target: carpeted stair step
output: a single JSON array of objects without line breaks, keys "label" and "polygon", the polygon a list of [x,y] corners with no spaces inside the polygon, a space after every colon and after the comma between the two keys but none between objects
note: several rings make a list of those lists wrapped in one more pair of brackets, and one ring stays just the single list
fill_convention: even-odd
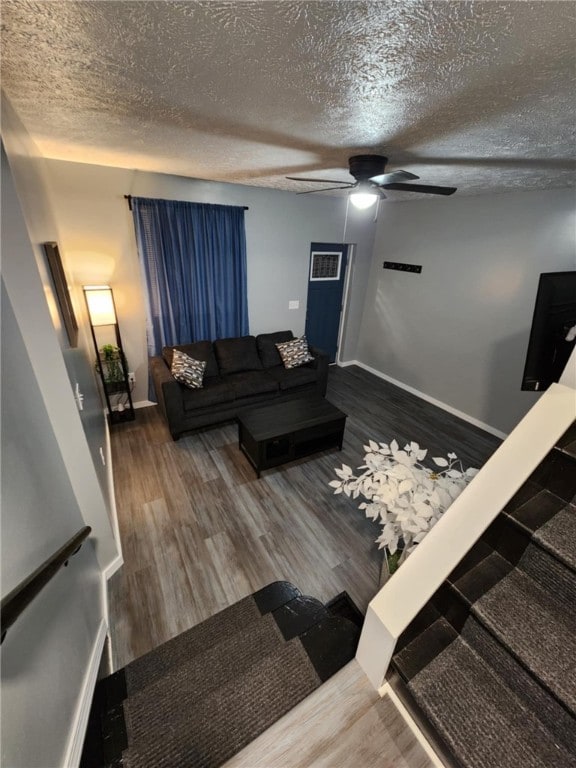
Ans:
[{"label": "carpeted stair step", "polygon": [[95,716],[100,723],[104,761],[90,766],[128,766],[146,768],[161,766],[215,768],[241,749],[354,657],[360,633],[359,626],[334,612],[351,613],[360,622],[361,615],[347,595],[340,595],[330,610],[317,600],[304,596],[288,582],[277,582],[234,605],[133,662],[98,685],[98,699],[103,699]]},{"label": "carpeted stair step", "polygon": [[513,565],[496,552],[493,552],[472,569],[454,582],[453,587],[456,591],[466,603],[468,607],[472,606],[476,601],[490,590],[513,570]]},{"label": "carpeted stair step", "polygon": [[512,518],[512,521],[521,526],[530,536],[542,526],[555,516],[558,512],[566,506],[565,500],[546,489],[542,489],[521,505],[511,510],[505,510],[507,515]]},{"label": "carpeted stair step", "polygon": [[566,503],[570,502],[576,494],[576,462],[573,456],[561,448],[554,448],[545,458],[531,475],[530,480],[554,494],[565,500]]},{"label": "carpeted stair step", "polygon": [[157,648],[138,658],[111,676],[107,683],[109,706],[112,707],[127,695],[132,695],[143,688],[153,684],[174,668],[189,662],[196,656],[216,644],[224,637],[245,631],[248,625],[260,620],[264,614],[273,612],[289,601],[301,596],[300,591],[288,582],[275,582],[270,585],[228,607],[215,615],[164,643]]},{"label": "carpeted stair step", "polygon": [[264,658],[273,654],[285,644],[284,638],[272,615],[268,613],[258,621],[249,625],[245,631],[226,636],[218,643],[188,661],[173,668],[161,678],[132,694],[123,702],[126,721],[130,723],[130,739],[140,743],[148,739],[149,725],[155,719],[157,710],[162,712],[162,717],[166,723],[177,723],[183,712],[191,712],[198,702],[207,697],[230,680],[242,675]]},{"label": "carpeted stair step", "polygon": [[473,604],[472,612],[503,646],[572,713],[576,715],[576,617],[573,606],[567,606],[552,593],[542,587],[521,570],[515,569]]},{"label": "carpeted stair step", "polygon": [[475,652],[522,702],[525,707],[550,731],[555,742],[559,744],[571,754],[576,755],[576,723],[574,719],[556,699],[549,694],[520,663],[516,661],[496,639],[471,615],[461,631],[461,638]]},{"label": "carpeted stair step", "polygon": [[563,610],[567,613],[576,613],[576,572],[569,568],[552,554],[535,543],[531,543],[524,551],[518,563],[517,567],[552,595],[554,601],[562,603]]},{"label": "carpeted stair step", "polygon": [[576,572],[576,503],[571,503],[566,505],[534,533],[534,540],[542,547],[573,571]]},{"label": "carpeted stair step", "polygon": [[296,638],[282,644],[277,650],[196,702],[192,709],[179,705],[178,692],[173,692],[177,699],[167,719],[163,706],[147,708],[145,714],[127,709],[127,728],[130,747],[123,753],[123,765],[130,768],[216,768],[242,748],[319,686],[321,681],[300,640]]},{"label": "carpeted stair step", "polygon": [[576,758],[555,741],[552,734],[526,707],[504,681],[458,636],[437,656],[410,680],[408,687],[418,704],[428,717],[458,763],[465,768],[484,768],[496,766],[500,768],[576,768]]},{"label": "carpeted stair step", "polygon": [[352,659],[355,655],[360,636],[360,628],[349,620],[339,616],[330,616],[318,622],[299,638],[322,682],[326,681]]},{"label": "carpeted stair step", "polygon": [[458,634],[448,621],[443,618],[439,618],[418,635],[399,652],[394,655],[392,663],[405,682],[409,683],[412,679],[455,640]]},{"label": "carpeted stair step", "polygon": [[309,596],[300,595],[289,601],[272,612],[275,621],[279,627],[285,640],[289,640],[302,634],[321,620],[329,616],[329,612],[322,602]]}]

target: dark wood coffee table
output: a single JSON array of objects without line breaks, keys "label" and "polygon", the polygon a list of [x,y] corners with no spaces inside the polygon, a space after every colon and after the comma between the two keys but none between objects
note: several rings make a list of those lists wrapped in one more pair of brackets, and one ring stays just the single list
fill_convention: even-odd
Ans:
[{"label": "dark wood coffee table", "polygon": [[254,467],[259,478],[262,470],[277,466],[328,448],[336,446],[341,450],[347,415],[341,411],[322,397],[310,397],[278,403],[274,403],[245,410],[238,415],[239,433],[239,446]]}]

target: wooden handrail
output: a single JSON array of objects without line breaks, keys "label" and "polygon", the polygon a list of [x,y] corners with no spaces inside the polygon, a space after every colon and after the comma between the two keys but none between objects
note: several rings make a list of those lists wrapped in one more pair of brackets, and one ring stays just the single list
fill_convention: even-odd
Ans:
[{"label": "wooden handrail", "polygon": [[14,623],[28,605],[48,583],[63,565],[67,565],[69,558],[78,552],[84,541],[88,537],[92,530],[90,526],[84,526],[75,535],[8,594],[0,603],[0,618],[1,634],[0,643],[3,642],[7,631]]}]

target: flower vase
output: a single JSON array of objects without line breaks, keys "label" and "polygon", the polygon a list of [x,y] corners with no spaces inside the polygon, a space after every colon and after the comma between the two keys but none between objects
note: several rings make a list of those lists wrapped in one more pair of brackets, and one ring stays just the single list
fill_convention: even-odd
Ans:
[{"label": "flower vase", "polygon": [[379,586],[381,589],[388,580],[396,571],[404,561],[407,555],[407,551],[404,549],[398,550],[393,554],[389,554],[385,549],[383,555]]}]

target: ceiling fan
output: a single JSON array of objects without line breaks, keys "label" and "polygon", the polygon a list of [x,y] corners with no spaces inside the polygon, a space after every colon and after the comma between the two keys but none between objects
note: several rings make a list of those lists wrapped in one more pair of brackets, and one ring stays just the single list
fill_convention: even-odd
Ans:
[{"label": "ceiling fan", "polygon": [[298,194],[305,194],[342,189],[357,190],[349,196],[352,203],[359,208],[366,208],[371,206],[380,198],[387,198],[383,191],[387,189],[400,191],[442,195],[451,195],[458,189],[453,187],[413,184],[412,181],[419,179],[416,175],[403,170],[399,170],[389,173],[384,172],[388,158],[383,155],[367,155],[356,155],[349,158],[349,172],[356,182],[348,182],[340,180],[294,177],[285,177],[290,180],[320,183],[338,184],[340,186],[309,190]]}]

